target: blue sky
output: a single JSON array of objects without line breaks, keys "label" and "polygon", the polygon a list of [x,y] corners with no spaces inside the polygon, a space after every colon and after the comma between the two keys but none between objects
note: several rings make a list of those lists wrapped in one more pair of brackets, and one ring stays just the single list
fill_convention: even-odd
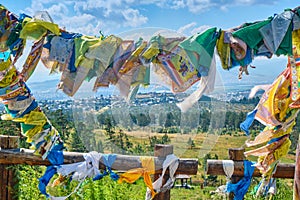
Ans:
[{"label": "blue sky", "polygon": [[[100,30],[106,35],[112,34],[125,36],[130,30],[139,35],[139,30],[149,27],[155,27],[163,29],[169,29],[181,34],[188,36],[204,30],[209,27],[217,27],[223,29],[227,29],[235,27],[247,22],[251,22],[264,19],[277,13],[281,13],[285,8],[294,8],[300,5],[297,1],[293,0],[112,0],[108,1],[100,0],[67,0],[63,1],[53,0],[2,0],[1,3],[8,9],[16,14],[25,13],[33,16],[36,11],[44,10],[48,12],[55,22],[61,27],[65,27],[67,31],[78,32],[87,35],[99,35]],[[283,57],[273,57],[272,59],[260,58],[255,59],[253,63],[257,69],[250,69],[250,76],[245,78],[244,82],[253,81],[258,77],[263,80],[267,80],[271,82],[282,70],[286,65],[287,58]],[[31,81],[38,81],[52,78],[41,65],[31,79]],[[237,67],[228,72],[224,71],[219,71],[224,78],[235,78],[237,73]]]},{"label": "blue sky", "polygon": [[280,13],[286,8],[293,8],[300,5],[294,0],[112,0],[108,1],[98,0],[67,0],[63,1],[53,0],[2,0],[1,3],[16,14],[25,13],[33,16],[36,11],[47,10],[55,22],[70,31],[78,32],[89,35],[98,34],[99,29],[105,34],[115,34],[136,28],[153,27],[158,27],[176,30],[184,30],[185,34],[189,35],[200,29],[204,26],[215,26],[224,29],[232,28],[246,22],[250,22],[264,19],[276,13]]}]

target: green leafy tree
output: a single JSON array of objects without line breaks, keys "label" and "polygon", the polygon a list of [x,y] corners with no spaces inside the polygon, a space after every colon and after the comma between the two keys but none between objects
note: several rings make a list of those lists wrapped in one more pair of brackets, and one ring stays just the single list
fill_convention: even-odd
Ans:
[{"label": "green leafy tree", "polygon": [[67,139],[68,135],[68,133],[69,129],[74,127],[72,123],[71,123],[73,120],[69,118],[66,112],[61,109],[58,109],[54,111],[48,111],[47,116],[51,122],[51,123],[57,130],[60,134],[61,137],[63,141]]},{"label": "green leafy tree", "polygon": [[81,152],[86,152],[87,150],[81,139],[81,138],[78,133],[79,132],[74,131],[72,132],[71,132],[67,141],[66,142],[68,151]]},{"label": "green leafy tree", "polygon": [[137,118],[137,122],[138,122],[137,124],[142,127],[144,127],[150,124],[151,120],[149,116],[150,115],[143,114],[145,113],[140,113]]},{"label": "green leafy tree", "polygon": [[126,149],[129,150],[133,147],[133,143],[129,140],[129,138],[127,134],[125,134],[125,139]]},{"label": "green leafy tree", "polygon": [[131,119],[134,124],[137,124],[138,120],[137,122],[137,117],[131,112],[130,111],[129,115]]},{"label": "green leafy tree", "polygon": [[170,143],[171,140],[170,139],[168,135],[167,134],[166,132],[162,137],[161,140],[161,144],[166,144]]},{"label": "green leafy tree", "polygon": [[15,136],[20,135],[21,131],[20,127],[20,123],[15,122],[6,120],[0,120],[0,134],[3,135],[11,135]]},{"label": "green leafy tree", "polygon": [[209,110],[205,109],[206,110],[201,110],[199,118],[199,128],[200,128],[202,132],[207,132],[209,128],[210,122],[211,114]]},{"label": "green leafy tree", "polygon": [[149,143],[148,150],[152,152],[154,150],[155,144],[167,144],[171,142],[171,140],[167,134],[166,132],[161,138],[160,138],[156,136],[151,136],[147,139],[149,139]]},{"label": "green leafy tree", "polygon": [[140,144],[136,144],[138,145],[135,145],[133,149],[133,153],[140,155],[144,153],[145,153],[145,151],[142,145]]},{"label": "green leafy tree", "polygon": [[167,113],[166,121],[164,125],[166,127],[170,127],[176,125],[175,122],[175,120],[173,115],[170,111],[169,113]]},{"label": "green leafy tree", "polygon": [[196,146],[195,145],[194,139],[193,141],[190,137],[188,141],[189,142],[187,142],[191,150],[192,149]]}]

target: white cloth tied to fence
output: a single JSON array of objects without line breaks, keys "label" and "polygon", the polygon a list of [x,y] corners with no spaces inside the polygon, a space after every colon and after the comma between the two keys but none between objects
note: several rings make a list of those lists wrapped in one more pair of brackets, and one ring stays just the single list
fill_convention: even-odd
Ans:
[{"label": "white cloth tied to fence", "polygon": [[92,152],[84,154],[83,156],[85,160],[85,161],[77,163],[69,164],[62,165],[57,168],[57,172],[62,175],[65,176],[70,175],[68,174],[74,173],[72,176],[72,180],[76,180],[80,182],[79,183],[76,187],[73,192],[66,196],[60,197],[56,197],[50,196],[50,200],[65,200],[77,191],[84,180],[88,177],[93,177],[99,174],[100,174],[99,167],[99,162],[101,158],[102,154],[98,153],[99,152],[92,151]]},{"label": "white cloth tied to fence", "polygon": [[224,160],[222,161],[223,167],[223,169],[225,173],[227,178],[230,179],[233,174],[234,170],[234,161],[230,160]]},{"label": "white cloth tied to fence", "polygon": [[[174,176],[179,164],[179,159],[173,154],[171,154],[167,156],[163,164],[163,168],[161,176],[154,182],[153,183],[153,188],[157,193],[162,192],[164,192],[171,189],[173,185],[175,180],[175,176]],[[163,178],[168,167],[169,169],[169,175],[170,177],[163,186],[162,182],[163,184]],[[148,200],[152,199],[151,191],[148,187],[147,189],[145,199]]]},{"label": "white cloth tied to fence", "polygon": [[85,161],[77,163],[62,165],[59,168],[58,166],[57,172],[62,175],[65,176],[66,176],[74,172],[74,174],[72,176],[72,180],[76,180],[79,181],[86,178],[87,177],[92,177],[97,175],[100,174],[99,167],[99,162],[101,158],[101,154],[97,152],[93,151],[94,152],[87,153],[83,155]]}]

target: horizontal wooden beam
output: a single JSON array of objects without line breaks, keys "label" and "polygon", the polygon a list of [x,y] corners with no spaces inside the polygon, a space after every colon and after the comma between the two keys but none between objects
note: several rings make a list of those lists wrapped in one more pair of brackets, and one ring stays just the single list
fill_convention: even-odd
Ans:
[{"label": "horizontal wooden beam", "polygon": [[[296,165],[292,164],[278,163],[276,171],[273,177],[276,178],[288,178],[292,179],[294,178],[295,166]],[[206,173],[212,175],[226,175],[223,169],[223,161],[221,160],[207,160],[207,169]],[[234,169],[233,176],[243,177],[244,175],[244,166],[243,161],[234,161]],[[255,169],[253,175],[253,177],[260,177],[261,175],[260,171],[256,168]]]},{"label": "horizontal wooden beam", "polygon": [[[45,165],[47,166],[51,164],[48,160],[43,160],[40,156],[34,155],[33,150],[23,149],[0,149],[0,164],[17,164],[40,165]],[[141,165],[140,156],[118,155],[116,159],[111,168],[118,171],[127,171],[131,169],[143,167]],[[196,175],[198,170],[198,159],[180,159],[178,168],[176,174]],[[73,152],[64,152],[64,164],[68,164],[80,162],[84,161],[83,153]],[[154,157],[155,161],[156,173],[161,173],[164,160],[163,158]],[[100,161],[100,169],[105,169],[105,165]]]}]

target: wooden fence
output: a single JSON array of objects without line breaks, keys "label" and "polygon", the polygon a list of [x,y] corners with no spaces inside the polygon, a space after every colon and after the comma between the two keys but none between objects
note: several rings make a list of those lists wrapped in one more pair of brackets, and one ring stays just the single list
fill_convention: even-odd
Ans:
[{"label": "wooden fence", "polygon": [[[13,187],[16,183],[14,179],[14,175],[12,170],[9,166],[19,164],[38,165],[50,165],[50,162],[48,160],[44,160],[39,156],[34,155],[32,150],[18,148],[18,137],[14,136],[0,136],[0,199],[3,200],[7,199],[8,200],[14,199],[15,195],[14,194]],[[116,159],[112,166],[113,171],[114,170],[123,172],[132,169],[141,167],[140,156],[117,155]],[[167,155],[173,154],[173,145],[165,145],[157,144],[154,151],[155,169],[154,181],[159,178],[162,171],[162,165]],[[196,175],[198,170],[198,159],[179,159],[179,165],[177,170],[175,174],[179,174]],[[64,152],[64,164],[76,163],[79,162],[84,161],[83,153],[73,152]],[[157,200],[166,200],[170,199],[170,191],[165,191],[167,192],[157,194],[154,199]],[[163,184],[168,180],[168,170],[164,177]],[[105,169],[105,165],[100,162],[99,169]]]},{"label": "wooden fence", "polygon": [[[231,178],[232,183],[235,183],[239,181],[244,175],[244,162],[243,162],[245,159],[244,155],[245,149],[241,148],[233,148],[228,151],[229,155],[229,159],[234,161],[234,170],[233,174]],[[294,178],[295,170],[295,164],[291,164],[279,163],[273,176],[275,178],[287,178],[292,179]],[[210,175],[226,175],[223,169],[223,160],[207,160],[206,173]],[[256,167],[253,174],[253,177],[261,177],[262,175]],[[229,193],[229,199],[233,199],[234,197],[233,193]]]}]

